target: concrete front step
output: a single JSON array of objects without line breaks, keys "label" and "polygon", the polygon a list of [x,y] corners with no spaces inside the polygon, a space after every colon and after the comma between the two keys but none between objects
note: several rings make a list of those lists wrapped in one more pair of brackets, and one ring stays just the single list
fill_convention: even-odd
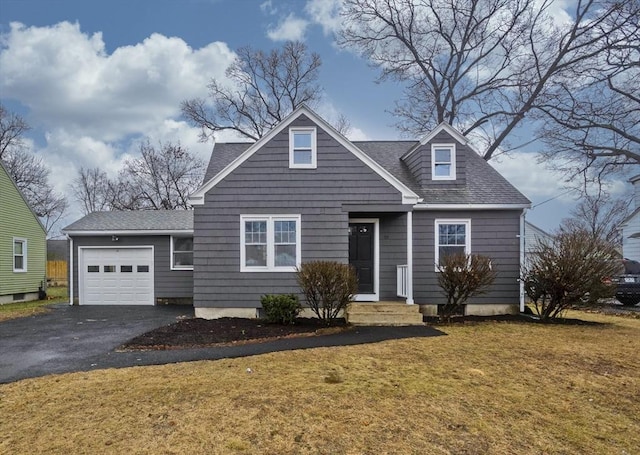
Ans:
[{"label": "concrete front step", "polygon": [[352,303],[347,310],[347,322],[354,325],[389,325],[393,326],[408,325],[423,325],[423,318],[418,305],[407,305],[403,303]]}]

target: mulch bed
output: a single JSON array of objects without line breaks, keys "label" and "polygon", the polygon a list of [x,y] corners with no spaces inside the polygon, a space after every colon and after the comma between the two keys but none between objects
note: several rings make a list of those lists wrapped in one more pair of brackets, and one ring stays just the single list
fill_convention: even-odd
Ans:
[{"label": "mulch bed", "polygon": [[[298,318],[295,324],[290,325],[270,324],[261,319],[223,318],[211,320],[192,318],[161,327],[136,337],[119,347],[119,351],[184,349],[236,345],[261,342],[284,338],[333,334],[352,329],[343,319],[337,319],[331,327],[315,318]],[[436,326],[444,326],[454,324],[511,323],[541,323],[538,319],[527,315],[470,316],[453,316],[450,321],[441,321],[436,317],[424,317],[425,323]],[[565,318],[548,322],[549,324],[564,325],[602,325],[602,323]]]},{"label": "mulch bed", "polygon": [[136,350],[157,350],[180,349],[242,344],[294,337],[320,335],[344,331],[350,328],[343,319],[338,319],[330,327],[316,318],[300,318],[292,325],[269,324],[260,319],[224,318],[209,320],[197,318],[182,320],[172,324],[158,328],[134,338],[123,345],[118,349],[127,351]]},{"label": "mulch bed", "polygon": [[463,324],[474,324],[492,322],[527,323],[549,324],[558,325],[579,325],[594,326],[603,325],[603,323],[594,321],[587,321],[579,319],[567,318],[558,318],[543,322],[536,317],[525,314],[509,314],[505,315],[481,316],[454,316],[448,321],[442,321],[437,317],[424,317],[424,321],[429,324],[434,325]]}]

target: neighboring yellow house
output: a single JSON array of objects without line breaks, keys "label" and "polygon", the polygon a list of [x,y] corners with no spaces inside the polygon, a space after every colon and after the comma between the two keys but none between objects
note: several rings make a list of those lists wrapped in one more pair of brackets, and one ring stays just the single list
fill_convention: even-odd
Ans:
[{"label": "neighboring yellow house", "polygon": [[0,163],[0,304],[5,303],[38,299],[39,290],[44,288],[46,281],[46,231],[1,162]]}]

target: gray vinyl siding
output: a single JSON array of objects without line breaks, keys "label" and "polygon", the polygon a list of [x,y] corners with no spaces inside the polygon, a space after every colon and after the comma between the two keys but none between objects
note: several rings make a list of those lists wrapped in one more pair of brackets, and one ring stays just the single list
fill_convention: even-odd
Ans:
[{"label": "gray vinyl siding", "polygon": [[73,237],[74,248],[73,267],[74,278],[73,282],[74,298],[78,299],[78,247],[94,247],[135,246],[154,246],[154,300],[161,298],[191,298],[193,294],[193,270],[171,270],[170,257],[170,236],[126,236],[118,235],[118,242],[113,242],[110,236],[81,236]]},{"label": "gray vinyl siding", "polygon": [[438,212],[424,211],[415,211],[414,216],[414,301],[420,304],[444,304],[445,300],[437,283],[437,275],[435,271],[435,219],[471,219],[471,253],[484,255],[490,257],[494,268],[497,272],[497,279],[487,294],[471,299],[466,303],[477,304],[515,304],[519,302],[519,233],[520,211],[442,211]]},{"label": "gray vinyl siding", "polygon": [[[344,210],[342,204],[372,204],[390,206],[396,205],[402,210],[400,193],[318,126],[317,131],[317,169],[289,169],[288,127],[277,135],[207,193],[204,205],[195,207],[194,220],[194,306],[199,307],[235,307],[256,308],[260,306],[260,296],[269,293],[294,293],[299,291],[293,272],[240,272],[240,215],[277,215],[290,214],[301,215],[302,261],[333,260],[348,263],[348,221],[350,216],[362,217]],[[302,116],[290,126],[316,126],[313,122]]]},{"label": "gray vinyl siding", "polygon": [[407,218],[407,213],[381,216],[380,219],[380,269],[379,273],[380,283],[380,300],[398,300],[397,294],[397,266],[407,264],[407,244],[406,240],[407,234],[406,224]]},{"label": "gray vinyl siding", "polygon": [[[429,142],[421,146],[408,157],[405,162],[418,182],[423,187],[457,187],[464,184],[466,180],[466,167],[467,161],[466,154],[475,152],[467,146],[459,143],[445,131],[441,131]],[[431,148],[432,144],[455,144],[456,154],[456,180],[449,181],[445,180],[432,180],[431,165]]]}]

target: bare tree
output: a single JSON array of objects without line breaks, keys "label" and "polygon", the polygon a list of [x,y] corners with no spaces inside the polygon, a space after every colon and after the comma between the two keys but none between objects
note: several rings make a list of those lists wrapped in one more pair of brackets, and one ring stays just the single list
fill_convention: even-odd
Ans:
[{"label": "bare tree", "polygon": [[589,234],[595,239],[603,240],[614,246],[621,246],[622,242],[621,234],[618,228],[624,219],[628,216],[631,205],[631,198],[627,197],[619,199],[613,199],[610,195],[603,191],[599,191],[596,195],[585,194],[580,201],[571,211],[571,217],[563,220],[560,227],[561,232],[570,232],[581,231]]},{"label": "bare tree", "polygon": [[168,143],[160,145],[158,150],[148,142],[140,145],[140,157],[126,161],[124,167],[120,173],[117,185],[111,185],[111,189],[114,193],[113,204],[114,208],[126,210],[145,209],[162,210],[189,209],[188,198],[189,194],[197,189],[203,179],[205,164],[201,159],[195,157],[184,148],[177,144]]},{"label": "bare tree", "polygon": [[540,110],[554,121],[545,123],[542,131],[544,139],[550,147],[544,158],[555,163],[561,158],[563,164],[560,168],[570,177],[581,174],[587,181],[601,179],[611,174],[638,167],[640,159],[640,8],[636,2],[634,10],[632,4],[620,2],[621,13],[632,19],[616,32],[623,40],[616,39],[590,67],[586,67],[574,77],[556,84],[554,102],[540,106]]},{"label": "bare tree", "polygon": [[106,173],[99,168],[81,168],[78,175],[70,186],[71,191],[74,197],[82,206],[83,211],[85,215],[94,212],[108,210],[112,207],[114,198],[113,184],[108,177]]},{"label": "bare tree", "polygon": [[49,233],[69,208],[65,196],[55,191],[49,180],[50,172],[41,158],[33,154],[27,147],[24,141],[24,135],[30,128],[24,119],[17,114],[9,113],[0,103],[0,156],[9,174]]},{"label": "bare tree", "polygon": [[394,78],[406,84],[405,98],[397,103],[395,113],[400,119],[399,127],[407,133],[424,133],[443,121],[453,124],[464,133],[484,142],[483,157],[488,160],[499,150],[513,148],[507,141],[524,119],[554,102],[556,84],[573,79],[584,68],[591,68],[609,48],[626,45],[631,35],[638,33],[638,0],[576,0],[570,20],[554,21],[551,10],[554,0],[345,0],[343,15],[345,24],[339,39],[341,45],[358,51],[381,69],[382,78]]},{"label": "bare tree", "polygon": [[301,104],[306,103],[311,105],[320,98],[320,87],[316,84],[321,63],[319,54],[309,52],[305,44],[300,42],[288,42],[279,50],[274,50],[269,54],[247,47],[238,48],[236,59],[226,71],[226,76],[229,82],[212,79],[208,87],[209,91],[208,99],[196,98],[182,102],[182,112],[193,125],[201,128],[201,138],[204,142],[217,131],[233,130],[250,139],[257,140]]},{"label": "bare tree", "polygon": [[23,135],[30,130],[30,127],[22,117],[14,113],[9,113],[1,103],[0,106],[0,159],[5,160],[5,156],[12,151],[24,149]]}]

